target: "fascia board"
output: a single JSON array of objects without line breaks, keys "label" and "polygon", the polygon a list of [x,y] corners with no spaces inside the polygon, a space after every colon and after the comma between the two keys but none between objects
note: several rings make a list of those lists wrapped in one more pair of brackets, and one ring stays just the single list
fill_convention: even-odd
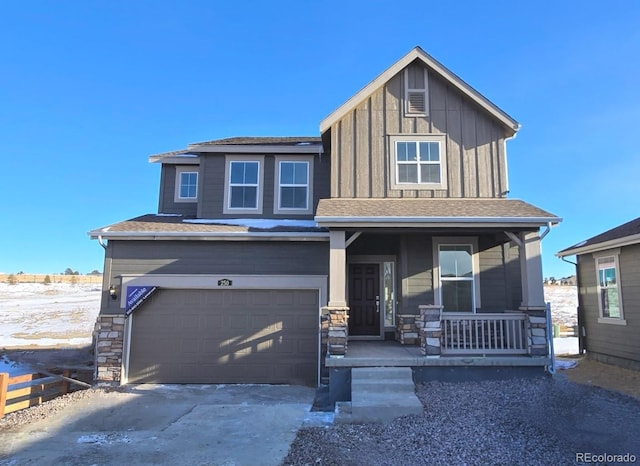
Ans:
[{"label": "fascia board", "polygon": [[560,258],[568,256],[578,255],[606,250],[618,247],[633,245],[640,243],[640,234],[634,235],[594,244],[585,246],[577,247],[558,252],[555,255]]},{"label": "fascia board", "polygon": [[314,219],[319,226],[369,226],[418,227],[422,226],[435,227],[491,226],[514,226],[518,227],[525,226],[543,226],[549,223],[555,224],[559,223],[563,220],[558,217],[324,217],[316,216]]},{"label": "fascia board", "polygon": [[114,231],[107,231],[93,230],[88,233],[91,239],[97,239],[101,237],[108,240],[112,239],[125,240],[123,239],[138,240],[191,240],[195,239],[200,240],[251,240],[255,239],[266,240],[272,239],[277,240],[310,241],[327,241],[329,237],[328,232],[226,232],[213,233],[211,232],[163,232],[159,231],[153,232],[146,231],[140,232]]}]

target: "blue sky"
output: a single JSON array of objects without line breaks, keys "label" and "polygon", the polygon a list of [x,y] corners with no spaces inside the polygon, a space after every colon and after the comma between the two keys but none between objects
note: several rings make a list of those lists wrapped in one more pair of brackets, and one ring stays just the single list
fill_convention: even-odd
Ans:
[{"label": "blue sky", "polygon": [[552,255],[557,251],[640,215],[640,151],[637,140],[640,105],[640,2],[540,1],[533,2],[477,1],[448,2],[316,1],[223,2],[205,1],[42,1],[1,2],[0,7],[0,151],[3,163],[0,175],[4,225],[0,230],[0,272],[58,273],[70,267],[83,273],[102,268],[103,249],[85,233],[91,229],[157,210],[159,167],[146,162],[149,154],[184,148],[187,143],[241,135],[318,135],[319,121],[417,44],[520,122],[523,128],[508,146],[511,197],[526,200],[566,219],[543,242],[545,276],[567,276],[575,270]]}]

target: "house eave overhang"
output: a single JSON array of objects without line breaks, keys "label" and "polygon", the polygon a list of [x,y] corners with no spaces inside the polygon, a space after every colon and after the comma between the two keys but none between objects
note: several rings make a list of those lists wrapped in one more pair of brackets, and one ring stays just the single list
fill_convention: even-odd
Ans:
[{"label": "house eave overhang", "polygon": [[197,153],[218,153],[231,154],[235,153],[252,154],[319,154],[323,153],[323,148],[321,144],[289,145],[208,145],[193,145],[189,146],[189,151]]},{"label": "house eave overhang", "polygon": [[348,228],[374,228],[378,227],[393,228],[456,228],[477,227],[482,228],[486,227],[515,228],[538,228],[545,225],[561,223],[562,219],[558,217],[416,217],[398,216],[376,217],[360,217],[338,216],[330,217],[316,216],[315,220],[320,227]]},{"label": "house eave overhang", "polygon": [[169,240],[173,241],[178,240],[230,241],[250,241],[254,240],[265,241],[328,241],[329,237],[329,232],[214,232],[187,232],[139,231],[135,232],[127,231],[115,231],[93,230],[88,233],[91,239],[96,239],[101,238],[109,240]]},{"label": "house eave overhang", "polygon": [[154,155],[149,157],[149,163],[156,163],[160,162],[164,164],[187,165],[200,165],[200,159],[197,155],[179,156],[168,156]]},{"label": "house eave overhang", "polygon": [[371,94],[412,62],[418,59],[428,67],[493,116],[504,125],[508,136],[513,136],[520,128],[520,124],[481,94],[419,47],[415,48],[387,69],[329,115],[320,123],[320,130],[322,134]]},{"label": "house eave overhang", "polygon": [[640,243],[640,234],[633,235],[593,244],[566,249],[555,254],[557,257],[561,258],[569,256],[578,255],[602,251],[615,248],[632,245]]}]

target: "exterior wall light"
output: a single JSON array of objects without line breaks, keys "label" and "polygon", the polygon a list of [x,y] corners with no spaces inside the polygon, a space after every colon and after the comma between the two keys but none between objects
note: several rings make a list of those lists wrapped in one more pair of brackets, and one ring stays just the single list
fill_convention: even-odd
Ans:
[{"label": "exterior wall light", "polygon": [[109,296],[110,296],[112,300],[116,300],[118,298],[116,286],[111,285],[109,289]]}]

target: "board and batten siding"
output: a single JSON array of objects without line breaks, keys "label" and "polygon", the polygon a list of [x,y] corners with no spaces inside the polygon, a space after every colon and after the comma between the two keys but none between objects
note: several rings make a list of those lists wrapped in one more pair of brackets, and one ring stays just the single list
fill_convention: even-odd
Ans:
[{"label": "board and batten siding", "polygon": [[[331,198],[454,197],[488,198],[501,196],[507,189],[506,157],[504,151],[504,128],[487,113],[434,73],[428,71],[428,116],[405,117],[403,103],[404,79],[401,71],[331,127],[332,166],[331,175]],[[389,136],[399,134],[446,134],[447,189],[441,190],[390,190],[390,159]]]},{"label": "board and batten siding", "polygon": [[520,264],[518,247],[509,243],[495,244],[494,238],[486,237],[479,237],[479,254],[481,307],[477,312],[502,312],[506,310],[518,310],[521,304]]},{"label": "board and batten siding", "polygon": [[219,241],[141,241],[109,240],[105,257],[105,278],[103,282],[103,294],[101,313],[106,314],[123,312],[118,307],[119,301],[108,299],[108,289],[111,283],[117,283],[120,275],[151,274],[194,274],[261,275],[328,275],[329,259],[328,242]]},{"label": "board and batten siding", "polygon": [[[636,362],[635,367],[640,369],[640,340],[638,336],[640,332],[640,245],[633,245],[620,248],[619,263],[619,270],[624,317],[627,325],[620,325],[598,322],[599,314],[595,260],[591,254],[578,255],[579,291],[579,301],[584,313],[584,323],[586,334],[586,349],[588,353],[596,353],[605,357],[599,358],[607,362],[606,357],[620,358]],[[614,364],[620,362],[613,360]]]}]

